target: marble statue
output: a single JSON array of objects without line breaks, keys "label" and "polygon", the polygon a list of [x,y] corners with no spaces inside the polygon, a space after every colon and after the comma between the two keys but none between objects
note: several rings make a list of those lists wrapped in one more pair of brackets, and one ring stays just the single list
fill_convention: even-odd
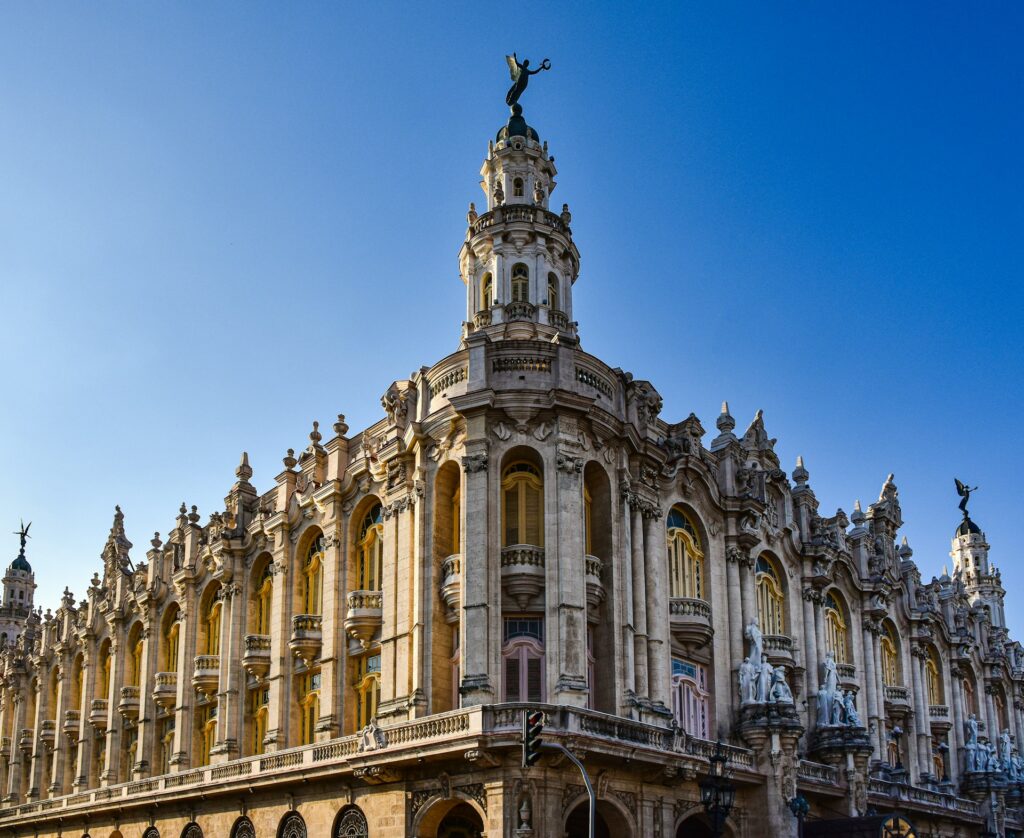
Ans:
[{"label": "marble statue", "polygon": [[757,684],[756,699],[757,703],[765,703],[769,701],[771,679],[774,668],[768,661],[767,656],[763,655],[761,664],[758,668],[757,677]]},{"label": "marble statue", "polygon": [[978,741],[978,734],[979,726],[975,714],[972,713],[965,724],[967,737],[965,744],[972,745],[970,744],[977,745]]},{"label": "marble statue", "polygon": [[1020,754],[1015,752],[1011,759],[1011,775],[1013,780],[1017,782],[1024,781],[1024,758],[1022,758]]},{"label": "marble statue", "polygon": [[838,690],[838,684],[839,680],[837,666],[832,651],[827,651],[823,666],[825,687],[830,697]]},{"label": "marble statue", "polygon": [[1004,729],[999,737],[999,757],[1002,769],[1007,771],[1010,765],[1012,752],[1012,744],[1010,734],[1008,729]]},{"label": "marble statue", "polygon": [[749,657],[745,657],[739,668],[738,674],[740,698],[741,704],[749,704],[756,702],[756,686],[755,682],[756,668],[751,662]]},{"label": "marble statue", "polygon": [[835,726],[842,725],[844,712],[843,693],[837,689],[831,693],[831,710],[830,725]]},{"label": "marble statue", "polygon": [[978,771],[978,747],[977,743],[968,741],[965,745],[965,773],[974,772]]},{"label": "marble statue", "polygon": [[817,727],[824,727],[829,725],[831,701],[824,685],[819,686],[817,694]]},{"label": "marble statue", "polygon": [[858,727],[862,726],[855,705],[855,696],[852,690],[846,692],[844,702],[844,708],[846,719],[847,726]]},{"label": "marble statue", "polygon": [[778,703],[790,704],[794,703],[793,696],[790,688],[786,679],[786,671],[784,667],[780,666],[774,668],[772,675],[771,696],[772,700]]},{"label": "marble statue", "polygon": [[763,646],[763,635],[759,627],[757,617],[751,619],[745,630],[745,636],[750,642],[749,656],[754,663],[761,661],[764,653]]}]

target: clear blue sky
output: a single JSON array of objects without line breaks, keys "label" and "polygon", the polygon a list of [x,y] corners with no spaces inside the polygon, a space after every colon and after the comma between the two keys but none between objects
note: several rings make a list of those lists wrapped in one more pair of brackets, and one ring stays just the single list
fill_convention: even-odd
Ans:
[{"label": "clear blue sky", "polygon": [[[487,141],[507,117],[505,52],[553,62],[524,95],[525,115],[549,143],[561,169],[556,200],[569,202],[584,263],[574,301],[585,349],[657,384],[670,420],[696,412],[712,434],[720,401],[727,398],[742,430],[760,407],[787,470],[802,453],[825,513],[874,500],[888,471],[896,472],[910,542],[926,579],[941,572],[958,517],[953,475],[982,485],[972,505],[1011,591],[1010,625],[1024,639],[1024,569],[1019,568],[1022,370],[1022,6],[1012,3],[744,4],[470,4],[56,3],[5,3],[0,10],[0,474],[4,533],[31,518],[39,604],[54,607],[66,583],[81,597],[120,502],[138,561],[155,529],[167,533],[182,499],[205,514],[221,506],[241,450],[248,449],[260,489],[269,488],[287,447],[302,448],[313,418],[327,426],[342,411],[356,430],[380,417],[379,398],[391,381],[454,350],[465,305],[456,259]],[[17,539],[4,534],[1,549],[14,558]]]}]

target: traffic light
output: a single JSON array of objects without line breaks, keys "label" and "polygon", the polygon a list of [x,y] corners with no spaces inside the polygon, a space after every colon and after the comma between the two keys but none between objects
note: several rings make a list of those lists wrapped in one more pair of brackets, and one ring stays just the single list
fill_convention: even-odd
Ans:
[{"label": "traffic light", "polygon": [[523,735],[522,739],[523,751],[523,767],[530,767],[538,761],[542,742],[541,735],[543,728],[544,714],[540,711],[524,711],[523,722]]}]

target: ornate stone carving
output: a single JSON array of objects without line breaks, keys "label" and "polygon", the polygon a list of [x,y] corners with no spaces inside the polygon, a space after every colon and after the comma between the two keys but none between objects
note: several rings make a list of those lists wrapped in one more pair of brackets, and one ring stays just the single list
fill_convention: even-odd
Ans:
[{"label": "ornate stone carving", "polygon": [[[342,816],[338,822],[332,838],[368,838],[369,832],[366,818],[358,808],[350,807]],[[415,794],[414,797],[414,813],[419,807],[415,805]]]},{"label": "ornate stone carving", "polygon": [[577,475],[582,472],[584,463],[582,458],[560,452],[556,455],[556,465],[559,470],[571,475]]},{"label": "ornate stone carving", "polygon": [[456,787],[456,791],[473,800],[479,804],[486,812],[487,806],[486,790],[482,783],[471,784],[461,785]]},{"label": "ornate stone carving", "polygon": [[307,838],[307,831],[305,823],[301,815],[294,811],[287,814],[282,821],[278,830],[278,838]]},{"label": "ornate stone carving", "polygon": [[462,462],[463,468],[466,473],[475,473],[487,470],[488,462],[488,457],[486,453],[468,454],[462,458]]},{"label": "ornate stone carving", "polygon": [[236,822],[231,833],[231,838],[256,838],[256,834],[254,825],[248,817],[242,816]]}]

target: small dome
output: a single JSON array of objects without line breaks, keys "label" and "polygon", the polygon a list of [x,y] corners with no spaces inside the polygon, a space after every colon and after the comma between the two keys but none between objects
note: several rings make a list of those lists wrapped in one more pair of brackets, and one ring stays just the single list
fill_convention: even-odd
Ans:
[{"label": "small dome", "polygon": [[31,566],[25,558],[23,554],[19,554],[17,558],[12,563],[10,567],[11,570],[17,570],[29,573],[33,572]]},{"label": "small dome", "polygon": [[957,528],[956,533],[956,537],[974,534],[981,534],[981,530],[969,517],[965,517],[964,519]]},{"label": "small dome", "polygon": [[520,136],[527,137],[539,143],[540,139],[538,133],[532,127],[528,126],[525,120],[522,116],[522,107],[517,104],[513,107],[513,114],[506,125],[497,131],[496,138],[497,142],[505,141],[514,136]]}]

